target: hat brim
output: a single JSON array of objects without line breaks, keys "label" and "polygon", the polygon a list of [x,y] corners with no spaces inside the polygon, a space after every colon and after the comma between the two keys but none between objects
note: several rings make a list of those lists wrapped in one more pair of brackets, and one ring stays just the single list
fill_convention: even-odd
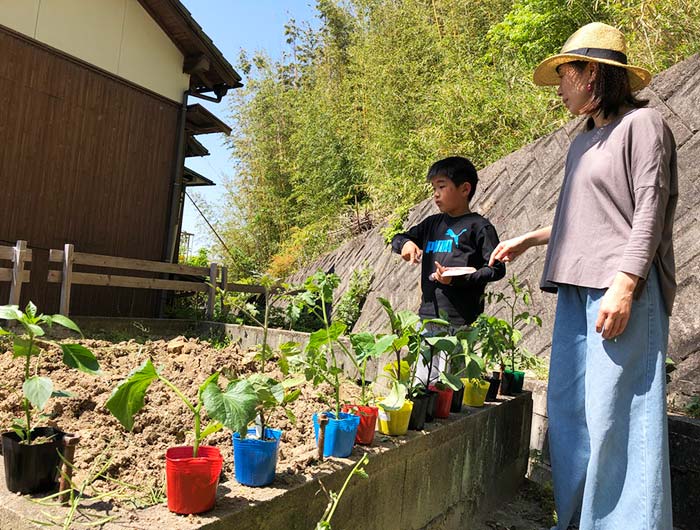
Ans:
[{"label": "hat brim", "polygon": [[603,59],[583,55],[562,53],[548,58],[541,62],[536,68],[533,74],[533,80],[536,85],[543,86],[555,86],[559,84],[560,79],[557,73],[557,67],[563,64],[574,61],[597,62],[611,65],[621,67],[627,70],[628,76],[630,83],[630,87],[633,92],[642,89],[648,85],[652,77],[650,72],[643,68],[624,64],[613,60]]}]

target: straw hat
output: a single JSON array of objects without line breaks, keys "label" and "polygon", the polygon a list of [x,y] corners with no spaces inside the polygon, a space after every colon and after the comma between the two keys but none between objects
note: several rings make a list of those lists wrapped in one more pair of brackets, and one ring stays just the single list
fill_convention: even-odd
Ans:
[{"label": "straw hat", "polygon": [[644,68],[628,65],[626,53],[627,49],[624,35],[618,29],[602,23],[594,22],[584,26],[571,35],[562,48],[560,53],[550,57],[541,62],[534,71],[533,77],[534,83],[541,86],[558,85],[560,81],[556,70],[559,65],[569,62],[582,60],[603,63],[621,67],[627,70],[632,91],[636,91],[648,85],[651,79],[651,73]]}]

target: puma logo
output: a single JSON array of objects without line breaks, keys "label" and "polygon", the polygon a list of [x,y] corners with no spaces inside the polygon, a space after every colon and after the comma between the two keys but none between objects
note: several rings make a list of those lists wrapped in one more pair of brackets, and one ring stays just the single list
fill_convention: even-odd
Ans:
[{"label": "puma logo", "polygon": [[455,246],[457,246],[459,237],[461,234],[467,231],[467,229],[463,229],[459,234],[455,234],[453,230],[449,227],[446,232],[446,235],[452,238],[454,241]]}]

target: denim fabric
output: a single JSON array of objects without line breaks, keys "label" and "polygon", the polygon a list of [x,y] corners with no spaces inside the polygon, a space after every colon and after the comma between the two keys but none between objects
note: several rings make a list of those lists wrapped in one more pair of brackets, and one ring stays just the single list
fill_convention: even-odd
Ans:
[{"label": "denim fabric", "polygon": [[672,519],[665,388],[665,359],[668,337],[668,318],[661,296],[657,275],[653,267],[639,298],[633,302],[630,321],[622,335],[612,340],[604,340],[595,328],[600,302],[606,290],[563,285],[559,286],[548,390],[549,435],[555,502],[558,518],[558,530],[577,524],[580,530],[672,530]]}]

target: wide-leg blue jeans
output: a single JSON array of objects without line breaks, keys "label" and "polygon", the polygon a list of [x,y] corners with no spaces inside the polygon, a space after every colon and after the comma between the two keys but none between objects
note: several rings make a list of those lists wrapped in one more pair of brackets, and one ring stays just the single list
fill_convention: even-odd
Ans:
[{"label": "wide-leg blue jeans", "polygon": [[630,321],[622,334],[614,340],[605,340],[594,328],[604,290],[564,285],[559,287],[551,356],[548,392],[549,437],[555,502],[558,519],[557,530],[566,530],[569,525],[578,525],[579,530],[672,530],[672,517],[665,389],[665,360],[668,338],[668,319],[653,266],[639,299],[633,302]]}]

